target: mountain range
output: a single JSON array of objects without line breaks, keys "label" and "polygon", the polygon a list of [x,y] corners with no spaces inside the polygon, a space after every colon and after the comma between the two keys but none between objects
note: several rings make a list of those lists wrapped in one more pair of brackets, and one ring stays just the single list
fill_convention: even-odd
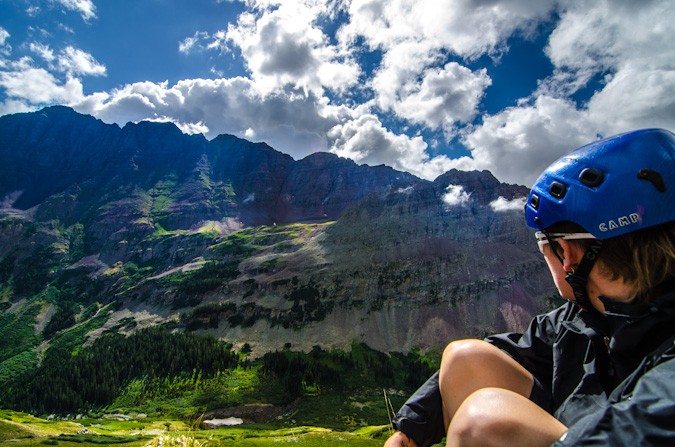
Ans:
[{"label": "mountain range", "polygon": [[39,358],[56,336],[87,324],[85,344],[110,331],[128,334],[145,327],[161,325],[172,330],[209,334],[259,355],[289,346],[309,352],[316,345],[326,348],[347,348],[356,340],[383,352],[438,351],[451,340],[510,330],[522,330],[532,316],[551,305],[557,292],[522,214],[527,187],[500,183],[490,172],[449,171],[430,182],[385,166],[363,166],[329,153],[317,153],[297,161],[263,143],[254,143],[226,134],[209,141],[201,135],[185,135],[172,123],[140,122],[117,127],[57,105],[32,113],[0,116],[0,309],[5,330],[27,313],[32,336],[12,338],[0,354],[2,363],[22,352],[37,351]]}]

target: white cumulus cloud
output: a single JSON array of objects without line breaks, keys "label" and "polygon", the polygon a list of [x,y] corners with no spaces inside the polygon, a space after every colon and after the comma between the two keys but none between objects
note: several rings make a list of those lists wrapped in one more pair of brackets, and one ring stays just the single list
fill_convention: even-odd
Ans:
[{"label": "white cumulus cloud", "polygon": [[96,17],[96,10],[95,6],[91,0],[54,0],[60,4],[67,9],[73,11],[80,13],[81,17],[86,21]]},{"label": "white cumulus cloud", "polygon": [[52,63],[56,58],[53,50],[47,45],[36,42],[31,42],[29,45],[30,50],[38,55],[46,61]]},{"label": "white cumulus cloud", "polygon": [[551,0],[517,0],[509,2],[474,0],[453,0],[440,2],[433,0],[355,0],[349,3],[350,22],[342,28],[339,35],[344,46],[348,46],[362,38],[370,48],[383,51],[382,63],[371,82],[376,94],[375,102],[385,111],[391,109],[403,118],[435,128],[441,126],[449,138],[456,133],[458,123],[468,122],[475,116],[479,102],[491,81],[484,70],[474,72],[456,62],[438,66],[448,52],[470,60],[486,54],[496,57],[507,49],[506,40],[516,32],[529,33],[538,21],[549,17],[555,2]]},{"label": "white cumulus cloud", "polygon": [[[539,90],[516,106],[484,118],[483,123],[467,134],[465,141],[472,155],[455,161],[457,167],[489,169],[502,181],[530,186],[549,163],[569,151],[600,137],[646,127],[660,127],[675,130],[675,56],[675,49],[671,44],[675,39],[675,28],[671,25],[675,17],[675,3],[667,1],[630,2],[626,1],[577,2],[561,1],[560,21],[550,37],[546,51],[556,70],[550,78],[542,81]],[[586,104],[576,104],[570,97],[594,78],[598,78],[599,88]]]},{"label": "white cumulus cloud", "polygon": [[444,128],[451,134],[457,123],[464,123],[471,122],[475,116],[485,89],[492,83],[484,68],[475,73],[453,61],[441,68],[429,68],[423,74],[421,83],[409,82],[403,84],[397,96],[399,100],[394,105],[394,109],[398,115],[413,122],[422,123],[431,129]]},{"label": "white cumulus cloud", "polygon": [[516,30],[531,31],[537,22],[548,17],[551,13],[556,2],[552,0],[519,0],[501,1],[469,0],[449,0],[445,1],[427,0],[354,0],[349,3],[350,22],[342,31],[342,41],[353,41],[360,37],[365,38],[369,46],[387,49],[393,48],[404,42],[421,42],[420,52],[436,52],[443,48],[464,57],[472,58],[501,51],[505,48],[505,38],[512,35]]},{"label": "white cumulus cloud", "polygon": [[505,198],[500,196],[494,201],[490,203],[490,207],[496,212],[513,211],[523,211],[526,203],[527,198],[525,197],[517,198],[513,200],[509,200]]},{"label": "white cumulus cloud", "polygon": [[531,186],[538,176],[553,160],[574,149],[595,139],[596,134],[586,112],[577,110],[574,103],[566,100],[547,96],[540,96],[531,104],[508,108],[499,113],[485,118],[483,124],[465,137],[465,144],[471,149],[471,157],[463,157],[452,161],[456,168],[468,170],[475,169],[479,170],[488,169],[503,182],[514,183]]},{"label": "white cumulus cloud", "polygon": [[100,76],[106,74],[106,67],[96,61],[96,59],[90,54],[74,47],[68,45],[61,53],[58,58],[58,68],[62,71],[74,75],[87,75]]},{"label": "white cumulus cloud", "polygon": [[446,189],[446,193],[441,197],[444,203],[449,206],[461,206],[467,204],[470,200],[471,194],[464,191],[463,186],[459,185],[448,185]]},{"label": "white cumulus cloud", "polygon": [[307,1],[273,2],[256,2],[257,9],[253,12],[243,13],[235,26],[229,26],[226,35],[226,40],[239,48],[249,70],[259,89],[266,91],[281,89],[289,85],[305,93],[311,92],[320,95],[325,88],[341,91],[355,84],[360,72],[358,65],[346,54],[340,52],[338,47],[330,43],[328,37],[317,24],[318,20],[332,13],[330,2]]},{"label": "white cumulus cloud", "polygon": [[451,164],[449,159],[444,156],[430,157],[426,150],[428,146],[420,136],[410,137],[406,135],[396,134],[386,129],[377,117],[373,114],[365,113],[355,118],[335,126],[329,130],[327,135],[330,151],[340,156],[352,159],[357,162],[372,165],[386,164],[400,170],[406,171],[426,179],[433,179],[447,170]]},{"label": "white cumulus cloud", "polygon": [[194,36],[185,38],[182,42],[179,43],[179,52],[183,53],[188,54],[195,50],[205,50],[201,41],[210,39],[209,34],[203,31],[196,31]]},{"label": "white cumulus cloud", "polygon": [[74,47],[69,46],[57,53],[47,45],[32,41],[28,46],[29,50],[37,55],[47,65],[41,64],[30,56],[24,56],[16,60],[0,58],[0,84],[7,98],[4,105],[0,104],[0,109],[8,113],[32,110],[41,105],[58,103],[70,105],[79,103],[86,100],[83,90],[82,76],[99,76],[107,74],[105,66],[97,62],[92,55]]},{"label": "white cumulus cloud", "polygon": [[[34,67],[32,59],[26,57],[10,64],[8,71],[0,71],[0,86],[4,88],[7,96],[11,98],[19,98],[33,104],[58,103],[70,103],[84,98],[82,84],[80,80],[76,78],[68,77],[65,82],[61,82],[47,70]],[[16,99],[14,99],[16,108]]]},{"label": "white cumulus cloud", "polygon": [[[8,41],[10,34],[7,30],[0,26],[0,55],[4,55],[6,56],[10,54],[12,50],[12,48]],[[0,58],[0,64],[3,62]]]},{"label": "white cumulus cloud", "polygon": [[183,80],[171,86],[166,82],[159,83],[145,82],[126,85],[109,93],[88,97],[71,105],[78,111],[94,115],[106,122],[122,122],[152,119],[170,120],[180,127],[200,123],[201,128],[209,130],[204,134],[210,139],[224,132],[248,139],[253,136],[295,157],[305,157],[310,149],[327,150],[325,135],[340,119],[345,110],[330,107],[323,101],[312,95],[308,96],[279,93],[264,93],[257,90],[255,83],[249,79],[239,78],[207,80],[203,79]]}]

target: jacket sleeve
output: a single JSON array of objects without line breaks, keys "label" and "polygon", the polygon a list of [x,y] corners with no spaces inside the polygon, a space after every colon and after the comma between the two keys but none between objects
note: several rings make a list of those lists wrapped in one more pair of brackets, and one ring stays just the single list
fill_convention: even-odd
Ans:
[{"label": "jacket sleeve", "polygon": [[[552,357],[551,348],[555,337],[555,333],[560,327],[560,322],[569,309],[566,305],[548,314],[541,315],[532,320],[528,329],[524,334],[512,333],[489,337],[485,340],[492,343],[510,355],[536,376],[540,381],[548,379],[550,383]],[[402,432],[415,441],[419,447],[427,447],[439,442],[446,436],[442,410],[442,401],[438,385],[438,373],[436,373],[408,399],[396,415],[394,421],[394,428]]]},{"label": "jacket sleeve", "polygon": [[572,303],[568,303],[551,312],[536,316],[530,323],[525,333],[508,333],[491,336],[485,339],[509,355],[526,369],[542,384],[551,384],[553,371],[553,345],[563,329],[563,323],[573,317],[580,310]]},{"label": "jacket sleeve", "polygon": [[401,408],[394,418],[394,428],[400,431],[413,440],[420,447],[427,447],[439,442],[445,437],[441,395],[439,389],[439,373],[437,372],[411,396]]},{"label": "jacket sleeve", "polygon": [[653,368],[639,379],[632,393],[621,396],[620,400],[609,398],[613,403],[587,416],[571,426],[553,447],[586,446],[600,447],[649,445],[656,446],[675,445],[675,386],[673,380],[675,376],[675,360],[670,360]]}]

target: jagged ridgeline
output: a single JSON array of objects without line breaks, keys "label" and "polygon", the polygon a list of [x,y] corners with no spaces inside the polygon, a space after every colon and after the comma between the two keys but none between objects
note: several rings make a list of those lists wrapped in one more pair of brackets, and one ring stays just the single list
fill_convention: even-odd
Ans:
[{"label": "jagged ridgeline", "polygon": [[[522,205],[528,188],[500,183],[488,172],[450,171],[431,182],[382,166],[360,166],[331,154],[318,153],[297,161],[267,146],[224,134],[208,142],[202,135],[184,135],[173,124],[143,122],[118,128],[61,106],[35,112],[0,117],[0,383],[2,404],[37,412],[68,411],[114,405],[127,409],[184,391],[194,398],[188,407],[195,411],[216,406],[257,402],[284,403],[312,389],[343,389],[353,383],[377,385],[373,378],[389,377],[386,386],[411,390],[430,372],[432,355],[453,339],[522,328],[532,316],[546,307],[556,292],[523,218]],[[225,386],[225,378],[248,383],[249,392],[224,396],[208,387]],[[116,369],[123,361],[109,362],[102,353],[140,365]],[[348,379],[339,383],[328,379],[338,372]]]}]

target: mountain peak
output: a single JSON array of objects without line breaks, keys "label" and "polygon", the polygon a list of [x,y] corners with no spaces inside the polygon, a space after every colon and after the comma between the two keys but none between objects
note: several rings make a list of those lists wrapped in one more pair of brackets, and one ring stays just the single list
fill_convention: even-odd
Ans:
[{"label": "mountain peak", "polygon": [[334,153],[326,152],[315,152],[298,161],[302,164],[307,165],[315,167],[315,168],[324,167],[331,165],[351,166],[356,167],[357,165],[353,160],[340,157]]},{"label": "mountain peak", "polygon": [[[91,197],[117,197],[123,191],[136,191],[140,195],[161,193],[165,208],[158,215],[164,228],[181,229],[190,228],[203,220],[229,218],[240,220],[245,225],[255,225],[321,219],[334,219],[369,193],[385,189],[395,183],[412,178],[410,174],[362,165],[330,153],[316,153],[296,162],[290,155],[279,152],[264,142],[254,143],[225,133],[208,142],[203,135],[185,135],[174,123],[144,121],[126,124],[123,128],[106,124],[90,116],[82,115],[67,107],[56,106],[4,120],[0,132],[6,143],[0,150],[0,159],[7,174],[0,178],[0,198],[20,190],[22,196],[12,202],[14,207],[25,209],[40,205],[46,210],[43,202],[75,185]],[[84,208],[68,218],[77,221]],[[100,206],[99,200],[95,200],[87,206]],[[95,208],[88,213],[98,213]]]},{"label": "mountain peak", "polygon": [[492,202],[500,197],[509,200],[527,196],[530,189],[520,185],[513,185],[500,183],[498,179],[489,171],[485,170],[481,171],[461,171],[456,169],[452,169],[438,177],[433,182],[437,190],[441,191],[446,190],[451,186],[461,186],[464,192],[471,195],[472,198],[482,204],[487,204]]}]

